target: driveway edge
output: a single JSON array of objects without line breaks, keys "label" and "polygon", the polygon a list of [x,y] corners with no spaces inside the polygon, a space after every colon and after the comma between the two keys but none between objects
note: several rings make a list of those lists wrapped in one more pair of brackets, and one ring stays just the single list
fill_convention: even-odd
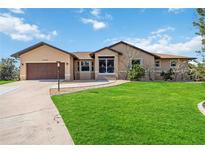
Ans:
[{"label": "driveway edge", "polygon": [[49,92],[50,94],[50,96],[65,94],[67,94],[77,92],[86,90],[90,89],[94,89],[108,87],[116,86],[124,83],[130,82],[131,81],[123,80],[116,80],[116,81],[108,83],[106,83],[98,85],[85,86],[81,87],[77,87],[71,88],[73,87],[64,88],[66,87],[62,88],[61,89],[59,93],[58,90],[59,89],[54,88],[50,88]]},{"label": "driveway edge", "polygon": [[204,109],[203,105],[205,102],[205,100],[201,102],[197,105],[200,112],[205,116],[205,107]]},{"label": "driveway edge", "polygon": [[58,110],[58,109],[55,104],[52,100],[51,97],[50,98],[52,102],[55,107],[55,109],[58,114],[54,116],[53,120],[54,120],[57,125],[62,125],[59,127],[63,127],[63,129],[67,130],[67,136],[69,141],[69,145],[75,145],[75,144],[71,135],[68,128],[67,128],[63,119],[59,111]]}]

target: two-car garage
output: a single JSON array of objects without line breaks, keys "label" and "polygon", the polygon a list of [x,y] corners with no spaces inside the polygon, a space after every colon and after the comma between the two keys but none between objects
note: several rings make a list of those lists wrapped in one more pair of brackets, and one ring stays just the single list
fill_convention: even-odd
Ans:
[{"label": "two-car garage", "polygon": [[60,79],[71,80],[73,80],[73,61],[76,56],[71,53],[48,44],[43,42],[41,42],[18,52],[12,55],[13,57],[21,59],[20,60],[20,79],[23,80],[30,80],[51,79],[57,79],[58,77],[58,71],[57,62],[61,62],[60,63],[59,75]]},{"label": "two-car garage", "polygon": [[[31,80],[44,79],[57,79],[58,77],[58,72],[57,63],[27,63],[26,70],[27,75],[25,76],[27,76],[27,80]],[[61,63],[60,65],[60,69],[59,74],[60,79],[65,79],[65,63]]]}]

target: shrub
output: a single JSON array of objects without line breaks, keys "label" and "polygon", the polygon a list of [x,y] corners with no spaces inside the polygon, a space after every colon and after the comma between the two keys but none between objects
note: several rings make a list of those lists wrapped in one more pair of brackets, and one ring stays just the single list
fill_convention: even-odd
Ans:
[{"label": "shrub", "polygon": [[136,64],[135,63],[129,71],[128,74],[128,79],[133,81],[138,80],[145,75],[145,70],[141,67],[139,66],[141,65]]},{"label": "shrub", "polygon": [[166,72],[162,71],[162,73],[160,74],[166,82],[168,80],[173,80],[174,78],[174,74],[175,74],[173,70],[174,69],[170,69]]},{"label": "shrub", "polygon": [[16,60],[12,58],[2,58],[0,62],[0,79],[3,80],[18,80],[19,78],[19,68],[17,68],[15,64],[16,64]]},{"label": "shrub", "polygon": [[205,63],[203,62],[201,63],[197,63],[196,65],[190,64],[189,65],[189,69],[190,67],[189,72],[190,73],[188,73],[191,80],[198,81],[205,81]]}]

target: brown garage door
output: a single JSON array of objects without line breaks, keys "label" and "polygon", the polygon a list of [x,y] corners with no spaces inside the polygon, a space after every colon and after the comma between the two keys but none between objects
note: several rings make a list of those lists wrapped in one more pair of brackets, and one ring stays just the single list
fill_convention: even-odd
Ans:
[{"label": "brown garage door", "polygon": [[[57,63],[27,63],[27,78],[28,80],[45,79],[57,79]],[[65,65],[66,64],[62,63],[60,65],[60,79],[64,79],[65,77]]]}]

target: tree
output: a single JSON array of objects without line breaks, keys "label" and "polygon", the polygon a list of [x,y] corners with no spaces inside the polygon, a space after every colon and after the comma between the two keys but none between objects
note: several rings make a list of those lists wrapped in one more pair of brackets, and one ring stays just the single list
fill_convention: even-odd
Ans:
[{"label": "tree", "polygon": [[196,52],[200,54],[202,57],[202,62],[197,62],[197,65],[193,65],[189,68],[191,68],[190,74],[192,79],[193,78],[195,80],[200,81],[198,80],[203,81],[205,80],[205,9],[203,8],[199,8],[197,9],[196,10],[196,11],[198,15],[198,21],[193,22],[193,26],[197,28],[198,30],[197,35],[201,36],[201,43],[202,45],[201,50],[197,51]]},{"label": "tree", "polygon": [[197,15],[198,13],[199,18],[197,22],[193,22],[193,26],[197,28],[198,28],[199,31],[196,33],[197,35],[201,36],[201,40],[202,46],[201,50],[197,51],[196,52],[200,54],[201,54],[203,62],[205,62],[205,9],[203,8],[198,8],[197,10],[196,8]]},{"label": "tree", "polygon": [[174,76],[175,81],[179,79],[180,80],[186,80],[188,77],[189,68],[187,62],[188,61],[181,61],[181,63],[180,61],[174,69],[173,68]]},{"label": "tree", "polygon": [[135,63],[129,71],[128,74],[128,79],[131,80],[135,80],[133,81],[138,80],[145,75],[145,70],[141,67],[139,66],[141,65],[136,64]]},{"label": "tree", "polygon": [[137,50],[126,45],[126,49],[124,49],[128,52],[123,56],[123,58],[121,62],[121,66],[122,64],[121,68],[123,69],[123,73],[122,75],[124,79],[128,79],[128,74],[129,72],[132,68],[132,60],[140,56],[137,55],[139,55],[139,51],[135,51]]},{"label": "tree", "polygon": [[18,80],[19,78],[19,68],[17,68],[15,64],[16,64],[17,61],[15,59],[11,58],[2,58],[0,61],[0,79],[3,80]]},{"label": "tree", "polygon": [[[139,60],[140,55],[140,51],[135,49],[128,46],[126,46],[126,50],[127,52],[123,57],[121,65],[122,65],[123,71],[124,72],[123,77],[125,79],[129,79],[129,73],[132,68],[133,62],[133,60],[137,60],[137,59]],[[143,64],[144,65],[145,73],[146,75],[143,76],[146,76],[147,74],[147,76],[149,80],[153,80],[152,76],[154,71],[154,67],[147,66]]]}]

